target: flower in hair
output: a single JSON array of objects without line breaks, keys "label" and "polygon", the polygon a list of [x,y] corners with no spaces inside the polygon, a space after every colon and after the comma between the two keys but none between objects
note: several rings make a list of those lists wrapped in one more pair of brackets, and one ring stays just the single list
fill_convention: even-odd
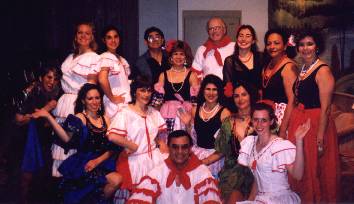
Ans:
[{"label": "flower in hair", "polygon": [[295,40],[295,36],[292,34],[291,34],[288,39],[287,45],[293,47],[297,46],[296,45]]}]

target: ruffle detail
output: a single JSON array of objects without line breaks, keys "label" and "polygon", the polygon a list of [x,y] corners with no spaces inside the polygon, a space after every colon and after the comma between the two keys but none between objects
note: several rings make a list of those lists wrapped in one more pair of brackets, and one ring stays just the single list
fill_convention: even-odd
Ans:
[{"label": "ruffle detail", "polygon": [[290,141],[286,140],[278,140],[280,141],[276,141],[278,145],[272,145],[271,150],[273,159],[272,160],[272,171],[275,172],[285,172],[286,170],[286,165],[288,165],[292,164],[295,160],[296,152],[296,148]]},{"label": "ruffle detail", "polygon": [[[109,69],[109,75],[117,75],[123,72],[125,72],[126,69],[129,69],[129,65],[128,63],[123,57],[119,56],[119,60],[114,54],[107,52],[104,53],[100,55],[101,59],[99,61],[99,65],[97,68],[98,72],[100,71],[102,67],[108,67]],[[128,72],[127,74],[129,74]]]},{"label": "ruffle detail", "polygon": [[76,74],[81,76],[86,77],[90,74],[97,74],[97,66],[100,59],[100,56],[93,52],[89,52],[91,53],[86,53],[77,57],[79,57],[76,64],[73,68],[72,71]]},{"label": "ruffle detail", "polygon": [[[153,202],[157,200],[155,199],[161,195],[161,188],[158,181],[148,176],[144,176],[141,180],[140,182],[135,189],[133,189],[132,193],[136,195],[141,193],[145,195],[146,196],[150,196]],[[137,199],[135,198],[131,199],[133,200]],[[141,188],[138,187],[141,186]],[[137,197],[139,197],[138,195]],[[146,188],[147,187],[149,188]],[[129,204],[129,201],[128,202]]]},{"label": "ruffle detail", "polygon": [[249,166],[250,162],[250,157],[254,143],[255,139],[254,137],[256,136],[248,136],[243,140],[241,142],[241,147],[238,158],[238,163],[244,166]]},{"label": "ruffle detail", "polygon": [[[219,199],[220,197],[220,192],[218,188],[217,189],[218,182],[214,179],[210,177],[205,179],[199,183],[195,185],[194,190],[194,202],[197,204],[201,202],[199,202],[201,196],[205,196],[207,197],[208,194],[212,193],[216,194]],[[208,201],[205,201],[201,203],[204,203]],[[210,198],[213,196],[208,196]],[[219,202],[213,201],[217,203]],[[214,200],[209,200],[212,201]]]}]

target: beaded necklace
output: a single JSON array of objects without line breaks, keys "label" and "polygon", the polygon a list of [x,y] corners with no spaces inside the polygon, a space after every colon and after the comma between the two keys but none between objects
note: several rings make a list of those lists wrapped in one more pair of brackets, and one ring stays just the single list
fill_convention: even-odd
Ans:
[{"label": "beaded necklace", "polygon": [[171,80],[170,82],[171,86],[175,93],[178,93],[183,87],[186,75],[186,71],[187,71],[186,67],[183,68],[183,71],[177,70],[172,67],[171,70],[172,71],[182,73],[180,72],[184,72],[184,75],[183,80],[181,85],[178,89],[174,87],[174,83],[171,81],[174,81],[172,75],[169,76],[171,76]]},{"label": "beaded necklace", "polygon": [[242,60],[240,55],[239,54],[239,58],[242,63],[246,63],[250,61],[253,55],[253,54],[251,51],[247,59],[246,60]]},{"label": "beaded necklace", "polygon": [[[211,118],[215,116],[216,112],[218,111],[220,106],[219,103],[216,104],[213,109],[209,111],[205,110],[205,102],[204,102],[201,108],[202,109],[201,114],[202,112],[201,117],[201,118],[204,122],[208,122]],[[208,117],[204,114],[212,114]]]},{"label": "beaded necklace", "polygon": [[305,63],[302,67],[299,75],[295,82],[295,88],[294,92],[295,98],[295,104],[299,104],[298,98],[299,94],[299,89],[301,81],[305,78],[306,74],[314,68],[316,67],[314,66],[318,63],[319,59],[317,57],[312,63],[311,65],[306,68],[305,67]]}]

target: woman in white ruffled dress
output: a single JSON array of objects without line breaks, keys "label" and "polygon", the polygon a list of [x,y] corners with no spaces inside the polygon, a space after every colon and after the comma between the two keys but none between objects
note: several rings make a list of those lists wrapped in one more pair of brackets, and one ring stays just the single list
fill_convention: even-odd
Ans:
[{"label": "woman in white ruffled dress", "polygon": [[[57,106],[53,113],[59,123],[63,123],[69,114],[74,114],[74,103],[77,97],[77,94],[82,85],[86,83],[96,83],[97,79],[97,74],[96,67],[100,57],[95,52],[97,45],[94,38],[94,28],[93,24],[84,22],[77,25],[73,44],[74,51],[66,58],[61,67],[63,74],[61,81],[62,88],[64,93],[58,101]],[[63,161],[77,151],[72,149],[65,153],[64,150],[60,145],[64,145],[58,140],[52,146],[53,166],[52,175],[59,178],[61,175],[57,170],[57,169]]]},{"label": "woman in white ruffled dress", "polygon": [[107,50],[99,56],[101,57],[98,68],[98,81],[103,90],[105,94],[104,99],[104,103],[107,116],[112,119],[123,104],[127,104],[131,100],[130,93],[130,85],[128,79],[130,72],[130,68],[128,62],[121,56],[117,54],[117,49],[120,44],[120,37],[119,32],[117,28],[113,26],[107,26],[102,33],[102,38]]},{"label": "woman in white ruffled dress", "polygon": [[288,181],[288,173],[296,179],[301,179],[304,171],[303,137],[304,137],[310,128],[310,121],[309,119],[303,124],[298,127],[295,133],[296,137],[296,146],[289,141],[281,138],[271,133],[272,126],[274,126],[276,117],[272,108],[272,107],[264,103],[258,103],[253,108],[252,121],[254,129],[258,136],[247,136],[241,143],[241,148],[238,159],[239,164],[249,167],[253,172],[255,179],[249,201],[237,202],[242,204],[249,203],[278,204],[300,204],[301,202],[299,197],[295,192],[291,191]]},{"label": "woman in white ruffled dress", "polygon": [[133,190],[140,180],[145,175],[156,166],[162,163],[169,154],[162,154],[168,152],[167,145],[160,140],[157,136],[160,132],[166,131],[166,126],[165,121],[159,112],[152,107],[148,106],[151,98],[152,90],[152,85],[148,78],[136,77],[138,78],[131,83],[131,92],[132,102],[127,106],[119,110],[108,129],[108,139],[112,142],[125,148],[125,150],[120,154],[117,162],[116,169],[123,177],[123,182],[115,197],[115,203],[124,203],[129,195],[129,191]]}]

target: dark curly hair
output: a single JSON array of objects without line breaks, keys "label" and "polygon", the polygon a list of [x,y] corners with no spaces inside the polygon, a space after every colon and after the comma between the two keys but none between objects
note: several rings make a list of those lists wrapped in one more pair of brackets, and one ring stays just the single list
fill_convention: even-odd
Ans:
[{"label": "dark curly hair", "polygon": [[284,46],[288,46],[287,47],[285,51],[288,57],[291,58],[293,58],[297,55],[295,47],[289,46],[287,45],[288,41],[288,39],[290,36],[286,30],[282,29],[271,29],[267,31],[264,37],[264,42],[265,46],[264,51],[264,58],[266,63],[264,64],[268,64],[270,62],[271,58],[267,51],[267,43],[268,39],[271,34],[277,34],[281,36]]},{"label": "dark curly hair", "polygon": [[311,37],[314,41],[316,45],[317,51],[316,49],[316,54],[319,55],[325,50],[325,45],[323,37],[319,31],[315,30],[306,29],[299,32],[295,39],[297,51],[298,51],[299,47],[299,42],[306,37]]},{"label": "dark curly hair", "polygon": [[193,144],[193,142],[192,138],[188,132],[184,130],[174,130],[176,131],[172,131],[168,136],[167,141],[167,145],[170,145],[172,138],[177,138],[185,136],[188,137],[190,146],[194,145]]},{"label": "dark curly hair", "polygon": [[[167,46],[166,51],[168,52],[168,56],[170,60],[174,52],[180,51],[184,52],[186,59],[186,63],[187,63],[186,67],[188,68],[191,67],[193,60],[193,56],[192,51],[190,47],[186,42],[180,40],[176,40],[178,41],[167,42]],[[169,60],[170,65],[172,66],[171,62]]]},{"label": "dark curly hair", "polygon": [[223,83],[221,79],[217,76],[215,75],[209,74],[202,80],[199,92],[197,98],[197,105],[201,106],[205,101],[204,91],[205,89],[208,84],[213,84],[217,87],[218,99],[217,99],[220,104],[224,105],[225,103],[225,99],[223,88]]},{"label": "dark curly hair", "polygon": [[78,93],[78,96],[75,102],[75,106],[74,111],[75,114],[80,113],[81,113],[85,110],[85,106],[83,102],[85,99],[87,94],[90,90],[94,90],[94,89],[98,91],[100,95],[101,102],[101,106],[99,112],[98,110],[98,115],[99,115],[103,116],[105,112],[104,107],[103,99],[104,93],[100,86],[96,85],[97,84],[85,83],[80,89]]}]

